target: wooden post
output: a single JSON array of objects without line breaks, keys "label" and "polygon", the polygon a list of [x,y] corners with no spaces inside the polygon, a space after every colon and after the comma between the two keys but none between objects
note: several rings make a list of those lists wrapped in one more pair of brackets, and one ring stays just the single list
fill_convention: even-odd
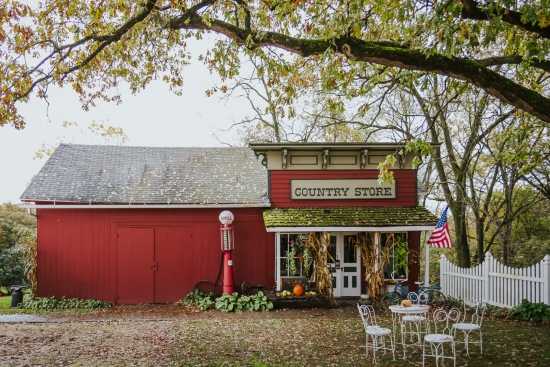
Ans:
[{"label": "wooden post", "polygon": [[543,288],[543,301],[546,305],[550,305],[550,255],[546,255],[543,260],[542,263]]},{"label": "wooden post", "polygon": [[449,295],[449,291],[448,286],[447,279],[444,275],[444,274],[447,269],[447,262],[446,258],[444,254],[441,254],[440,259],[440,284],[443,294],[448,295]]},{"label": "wooden post", "polygon": [[482,273],[483,279],[483,299],[487,302],[493,301],[492,297],[490,297],[490,293],[491,289],[490,288],[489,273],[491,270],[491,263],[493,262],[493,258],[489,251],[485,254],[485,258],[483,262],[483,275]]},{"label": "wooden post", "polygon": [[424,286],[429,286],[429,280],[430,266],[429,261],[430,245],[428,242],[429,238],[428,235],[428,231],[424,231],[425,239],[425,269],[424,282]]}]

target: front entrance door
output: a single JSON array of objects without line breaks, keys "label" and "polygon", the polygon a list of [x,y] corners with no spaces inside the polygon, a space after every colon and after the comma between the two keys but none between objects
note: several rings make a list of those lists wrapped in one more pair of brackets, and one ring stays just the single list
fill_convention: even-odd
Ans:
[{"label": "front entrance door", "polygon": [[330,239],[330,243],[329,252],[335,261],[328,259],[329,265],[333,270],[332,274],[333,278],[332,284],[335,297],[354,296],[358,296],[361,294],[360,289],[360,260],[359,251],[355,246],[354,241],[357,235],[350,233],[332,233]]}]

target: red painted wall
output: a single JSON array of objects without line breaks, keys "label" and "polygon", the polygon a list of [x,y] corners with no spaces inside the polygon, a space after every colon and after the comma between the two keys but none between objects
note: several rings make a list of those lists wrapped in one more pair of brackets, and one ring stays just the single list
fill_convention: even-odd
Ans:
[{"label": "red painted wall", "polygon": [[354,170],[322,171],[318,170],[302,171],[284,170],[270,171],[270,200],[273,208],[282,207],[299,207],[348,206],[414,206],[416,202],[416,187],[415,183],[416,175],[416,171],[411,169],[402,169],[393,171],[396,182],[396,199],[374,200],[356,200],[352,199],[336,200],[292,200],[290,190],[290,179],[378,179],[379,170]]},{"label": "red painted wall", "polygon": [[[118,286],[133,287],[129,279],[142,279],[143,285],[135,286],[136,292],[142,287],[151,287],[150,273],[136,273],[136,266],[141,260],[145,265],[152,256],[157,256],[158,268],[153,281],[155,302],[173,302],[183,298],[199,280],[215,281],[219,270],[221,254],[218,216],[222,209],[50,209],[38,209],[38,295],[44,297],[61,297],[105,300],[117,302]],[[251,284],[262,284],[270,288],[274,285],[274,236],[266,232],[260,208],[231,208],[235,218],[233,225],[235,232],[235,248],[233,255],[235,281],[238,285],[245,281]],[[117,233],[136,238],[122,237],[117,237]],[[127,254],[121,260],[119,253]],[[155,248],[150,250],[151,242]]]}]

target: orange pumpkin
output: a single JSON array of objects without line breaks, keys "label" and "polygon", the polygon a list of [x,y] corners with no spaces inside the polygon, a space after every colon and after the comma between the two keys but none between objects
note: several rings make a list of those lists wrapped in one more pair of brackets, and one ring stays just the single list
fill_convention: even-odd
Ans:
[{"label": "orange pumpkin", "polygon": [[302,296],[304,293],[303,287],[300,285],[296,285],[293,290],[294,295],[298,296]]},{"label": "orange pumpkin", "polygon": [[408,307],[412,306],[412,302],[411,301],[407,299],[408,300],[404,300],[401,302],[402,306],[407,307]]}]

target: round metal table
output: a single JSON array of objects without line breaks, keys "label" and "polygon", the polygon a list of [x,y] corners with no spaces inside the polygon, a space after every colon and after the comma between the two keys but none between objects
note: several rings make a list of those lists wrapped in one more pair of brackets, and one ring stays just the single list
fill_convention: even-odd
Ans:
[{"label": "round metal table", "polygon": [[[403,346],[404,354],[404,359],[406,356],[406,347],[412,345],[422,346],[421,334],[428,332],[429,326],[428,313],[431,307],[427,305],[413,305],[408,307],[395,305],[394,306],[388,306],[392,313],[393,334],[395,342],[395,344],[400,344]],[[406,328],[406,323],[415,324],[416,332],[412,331],[412,325],[408,325],[411,327],[411,333],[416,334],[418,340],[414,343],[408,344],[405,341],[403,328]],[[401,343],[398,343],[396,337],[398,323],[400,327],[401,339]],[[424,331],[422,331],[422,324],[424,324]]]}]

